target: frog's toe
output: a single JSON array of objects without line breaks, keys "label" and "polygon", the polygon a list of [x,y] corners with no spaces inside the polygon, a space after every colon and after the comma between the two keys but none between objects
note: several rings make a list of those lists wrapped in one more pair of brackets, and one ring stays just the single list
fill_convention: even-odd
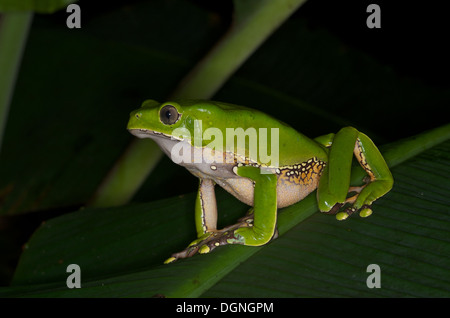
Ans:
[{"label": "frog's toe", "polygon": [[350,216],[350,214],[344,211],[342,212],[340,212],[336,214],[336,218],[338,221],[342,221],[346,219]]},{"label": "frog's toe", "polygon": [[350,216],[356,212],[359,211],[359,212],[360,217],[366,217],[370,216],[373,212],[370,205],[364,205],[359,209],[353,206],[351,206],[347,208],[343,211],[336,214],[336,219],[340,221],[347,219]]},{"label": "frog's toe", "polygon": [[165,263],[163,264],[169,264],[177,260],[177,258],[175,257],[171,257],[169,258],[163,262]]},{"label": "frog's toe", "polygon": [[180,252],[172,254],[172,256],[165,261],[164,260],[164,264],[169,264],[179,259],[188,258],[196,254],[198,251],[200,247],[201,246],[188,246],[187,248]]},{"label": "frog's toe", "polygon": [[198,253],[201,254],[207,254],[207,253],[211,252],[211,248],[207,245],[203,245],[199,248]]},{"label": "frog's toe", "polygon": [[370,205],[365,205],[360,209],[359,213],[360,217],[366,217],[370,216],[373,212],[373,210],[372,210]]}]

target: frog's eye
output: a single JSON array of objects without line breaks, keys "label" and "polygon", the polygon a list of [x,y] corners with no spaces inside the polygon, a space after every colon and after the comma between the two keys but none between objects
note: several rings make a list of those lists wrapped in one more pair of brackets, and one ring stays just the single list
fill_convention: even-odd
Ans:
[{"label": "frog's eye", "polygon": [[180,115],[175,107],[171,105],[167,105],[160,109],[160,118],[161,122],[167,125],[172,125],[176,123],[180,117]]}]

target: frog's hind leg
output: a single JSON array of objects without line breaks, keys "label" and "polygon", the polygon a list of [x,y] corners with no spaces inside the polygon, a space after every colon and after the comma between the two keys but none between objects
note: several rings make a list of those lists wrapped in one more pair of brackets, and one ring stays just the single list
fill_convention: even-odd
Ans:
[{"label": "frog's hind leg", "polygon": [[190,257],[197,253],[203,254],[208,253],[219,246],[231,244],[240,244],[254,246],[259,246],[267,243],[279,235],[276,229],[277,217],[277,178],[275,174],[269,173],[262,173],[260,168],[249,166],[237,167],[236,173],[242,177],[252,179],[254,186],[254,204],[245,217],[239,219],[237,223],[220,230],[216,230],[217,218],[217,213],[214,194],[214,184],[212,180],[206,179],[201,182],[197,198],[196,211],[196,222],[198,238],[192,242],[186,249],[180,252],[173,254],[165,263],[170,263],[178,259]]},{"label": "frog's hind leg", "polygon": [[[371,206],[372,202],[387,193],[392,187],[393,183],[393,179],[388,167],[379,151],[371,140],[364,134],[351,127],[347,127],[340,130],[334,137],[330,148],[328,165],[324,169],[320,179],[317,193],[319,209],[323,212],[336,214],[337,219],[341,220],[345,219],[356,211],[360,211],[360,216],[368,216],[372,213]],[[350,187],[351,165],[353,154],[369,176],[366,184],[360,187]],[[344,211],[339,213],[340,207],[351,205]],[[357,193],[352,196],[347,195],[352,192]]]},{"label": "frog's hind leg", "polygon": [[369,137],[362,133],[359,133],[354,149],[354,153],[356,158],[368,175],[368,182],[362,187],[353,204],[353,208],[349,211],[355,211],[360,210],[360,216],[365,217],[372,214],[371,205],[375,200],[381,197],[391,190],[393,183],[393,177],[384,159],[378,149]]},{"label": "frog's hind leg", "polygon": [[203,244],[213,239],[217,232],[217,207],[214,189],[216,183],[211,179],[201,179],[200,181],[195,204],[195,221],[197,233],[197,239],[191,242],[186,249],[180,252],[172,254],[172,256],[163,263],[167,264],[173,262],[178,259],[190,257],[197,253]]}]

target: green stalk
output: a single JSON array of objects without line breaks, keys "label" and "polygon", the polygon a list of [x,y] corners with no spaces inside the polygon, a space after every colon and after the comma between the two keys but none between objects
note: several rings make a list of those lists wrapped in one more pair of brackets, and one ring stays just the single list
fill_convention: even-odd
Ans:
[{"label": "green stalk", "polygon": [[173,92],[172,98],[199,98],[206,99],[211,98],[236,71],[260,46],[285,20],[303,4],[307,0],[280,0],[276,1],[270,0],[262,0],[253,1],[245,0],[243,1],[235,1],[235,19],[229,31],[225,36],[190,73],[181,83],[179,87]]},{"label": "green stalk", "polygon": [[[245,0],[241,1],[235,0],[236,9],[234,22],[229,31],[207,55],[185,78],[169,98],[182,98],[209,99],[216,93],[229,78],[248,58],[296,9],[307,0]],[[147,141],[135,139],[109,173],[88,205],[93,206],[115,206],[127,203],[137,191],[154,168],[162,155],[161,151],[155,144],[151,144]]]},{"label": "green stalk", "polygon": [[19,68],[22,55],[33,16],[32,12],[13,12],[0,15],[0,152],[7,118],[15,84]]},{"label": "green stalk", "polygon": [[[450,123],[424,132],[415,136],[409,137],[380,147],[380,150],[386,162],[390,168],[397,166],[403,162],[416,156],[422,152],[431,148],[449,139],[450,139]],[[355,165],[352,171],[351,183],[356,185],[361,183],[364,176],[365,176],[365,172],[359,165]]]},{"label": "green stalk", "polygon": [[385,146],[381,148],[385,159],[389,166],[392,167],[397,165],[419,154],[424,151],[433,147],[438,144],[450,139],[450,123],[427,131],[418,135],[398,141],[394,143]]},{"label": "green stalk", "polygon": [[102,183],[93,197],[88,203],[87,206],[102,207],[119,206],[129,201],[145,180],[147,176],[155,167],[163,155],[162,152],[156,143],[149,139],[137,139],[132,142]]}]

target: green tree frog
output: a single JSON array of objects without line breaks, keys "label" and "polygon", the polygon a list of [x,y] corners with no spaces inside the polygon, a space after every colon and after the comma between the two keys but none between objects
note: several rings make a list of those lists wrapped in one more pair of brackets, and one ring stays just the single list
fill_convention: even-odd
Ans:
[{"label": "green tree frog", "polygon": [[[393,187],[393,177],[383,157],[369,137],[351,127],[342,128],[339,132],[311,139],[271,116],[250,108],[219,102],[200,100],[179,100],[162,103],[147,99],[140,108],[132,112],[127,127],[130,133],[140,138],[152,138],[175,163],[183,166],[200,179],[195,208],[195,222],[198,237],[183,251],[173,254],[165,263],[192,256],[197,253],[207,253],[219,246],[229,244],[241,244],[251,246],[262,246],[277,237],[277,210],[300,201],[316,189],[319,211],[336,215],[337,220],[343,220],[357,211],[362,218],[372,214],[371,204],[387,193]],[[222,229],[217,229],[217,210],[214,186],[219,185],[238,199],[251,207],[248,213],[235,224]],[[365,185],[356,187],[350,186],[350,178],[353,155],[367,173]]]}]

